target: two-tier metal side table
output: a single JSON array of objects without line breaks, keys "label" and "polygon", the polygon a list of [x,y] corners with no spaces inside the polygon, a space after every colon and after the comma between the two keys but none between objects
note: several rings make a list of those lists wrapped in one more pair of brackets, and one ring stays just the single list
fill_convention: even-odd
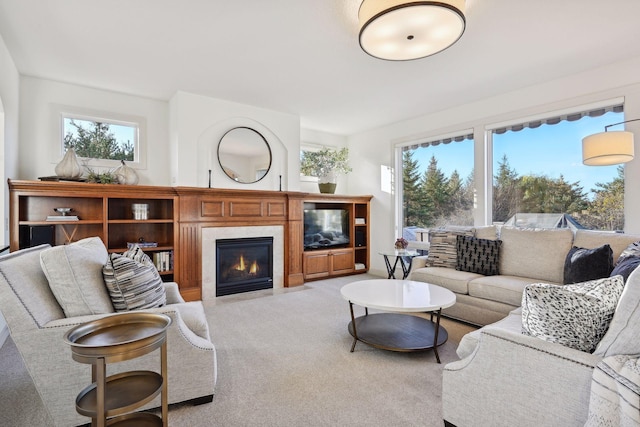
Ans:
[{"label": "two-tier metal side table", "polygon": [[[91,426],[168,426],[168,402],[166,330],[171,323],[171,318],[165,314],[131,312],[106,317],[77,326],[66,333],[64,339],[70,345],[73,359],[80,363],[91,364],[92,383],[81,391],[76,398],[76,409],[79,414],[91,417]],[[159,348],[161,352],[160,373],[152,371],[130,371],[106,377],[106,365],[140,357]],[[161,392],[161,418],[154,414],[134,411],[154,399]]]}]

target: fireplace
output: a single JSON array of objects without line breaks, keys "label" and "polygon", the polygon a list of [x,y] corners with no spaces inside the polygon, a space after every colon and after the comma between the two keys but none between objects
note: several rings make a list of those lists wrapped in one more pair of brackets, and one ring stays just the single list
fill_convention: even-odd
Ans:
[{"label": "fireplace", "polygon": [[216,296],[221,296],[264,289],[273,288],[273,237],[250,237],[244,238],[216,239]]}]

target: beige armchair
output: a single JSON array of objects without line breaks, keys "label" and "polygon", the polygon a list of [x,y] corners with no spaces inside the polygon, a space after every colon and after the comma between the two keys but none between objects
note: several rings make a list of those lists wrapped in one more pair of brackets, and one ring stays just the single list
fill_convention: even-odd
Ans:
[{"label": "beige armchair", "polygon": [[[53,424],[57,426],[69,426],[89,423],[89,418],[79,415],[75,409],[75,399],[78,393],[91,382],[91,366],[72,361],[70,348],[63,340],[64,333],[75,326],[110,314],[87,315],[67,318],[51,290],[40,263],[40,253],[50,245],[36,247],[15,252],[0,258],[0,310],[5,318],[12,338],[18,349]],[[201,302],[185,302],[180,295],[176,283],[165,283],[167,305],[145,311],[163,313],[171,317],[172,323],[167,332],[168,364],[168,391],[169,403],[192,401],[196,403],[211,402],[214,392],[217,374],[216,350],[210,339],[207,322]],[[137,359],[108,365],[108,375],[131,370],[148,370],[157,371],[160,365],[158,352],[153,352]],[[158,397],[144,408],[160,407],[160,397]]]}]

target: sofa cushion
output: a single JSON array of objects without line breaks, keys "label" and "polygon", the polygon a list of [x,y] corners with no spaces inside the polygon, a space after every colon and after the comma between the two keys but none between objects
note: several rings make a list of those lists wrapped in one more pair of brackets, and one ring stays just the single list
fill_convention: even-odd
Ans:
[{"label": "sofa cushion", "polygon": [[500,274],[505,275],[534,278],[542,282],[562,283],[564,278],[564,263],[566,255],[572,246],[573,232],[569,229],[524,229],[502,226],[500,234],[502,244],[500,250]]},{"label": "sofa cushion", "polygon": [[457,257],[456,266],[456,270],[470,272],[485,275],[495,275],[499,274],[498,268],[499,254],[501,240],[480,239],[480,238],[458,235],[456,241],[456,251]]},{"label": "sofa cushion", "polygon": [[578,283],[601,278],[608,277],[613,269],[613,257],[611,247],[607,244],[592,249],[580,248],[575,246],[571,248],[565,259],[564,272],[564,284]]},{"label": "sofa cushion", "polygon": [[[47,244],[12,252],[0,258],[0,274],[16,295],[36,324],[41,327],[51,321],[64,318],[64,313],[52,292],[46,277],[40,265],[40,254],[51,246]],[[15,325],[12,329],[12,333],[19,332]],[[28,329],[29,325],[20,325]],[[5,312],[5,316],[11,315]]]},{"label": "sofa cushion", "polygon": [[468,236],[472,237],[474,234],[474,229],[456,228],[457,229],[435,230],[429,230],[430,247],[426,265],[429,267],[443,267],[455,269],[457,257],[456,246],[456,239],[458,235]]},{"label": "sofa cushion", "polygon": [[640,340],[637,338],[640,333],[640,269],[636,269],[630,275],[625,285],[621,296],[619,300],[608,330],[598,345],[594,354],[600,355],[604,357],[620,354],[640,355]]},{"label": "sofa cushion", "polygon": [[483,226],[475,227],[475,232],[474,236],[478,238],[485,239],[495,240],[498,238],[497,233],[497,227],[494,225],[491,225],[487,226]]},{"label": "sofa cushion", "polygon": [[575,235],[573,245],[577,247],[588,248],[595,248],[604,244],[608,244],[612,247],[614,261],[618,260],[622,252],[632,243],[640,240],[640,236],[627,234],[602,231],[584,230],[580,229],[575,231]]},{"label": "sofa cushion", "polygon": [[475,297],[499,302],[515,306],[520,306],[522,299],[522,294],[525,287],[530,284],[540,281],[533,278],[528,278],[513,276],[498,275],[496,276],[483,276],[473,279],[468,283],[469,295]]},{"label": "sofa cushion", "polygon": [[483,277],[481,274],[459,271],[451,268],[437,267],[424,267],[412,271],[409,279],[433,284],[444,287],[455,293],[462,294],[468,294],[468,284],[471,280]]},{"label": "sofa cushion", "polygon": [[114,253],[109,255],[109,259],[103,269],[104,279],[116,311],[125,311],[158,307],[166,305],[166,297],[164,285],[152,260],[135,244],[131,249],[121,255]]},{"label": "sofa cushion", "polygon": [[562,286],[540,283],[528,285],[524,290],[522,302],[522,330],[523,334],[540,338],[544,340],[561,344],[568,347],[587,352],[593,352],[600,341],[606,333],[623,290],[624,284],[621,276],[616,276],[575,284]]},{"label": "sofa cushion", "polygon": [[47,278],[52,291],[67,317],[72,317],[84,315],[113,313],[114,311],[102,277],[102,268],[108,258],[108,254],[103,242],[99,237],[89,237],[67,245],[54,246],[41,252],[40,257],[40,264]]}]

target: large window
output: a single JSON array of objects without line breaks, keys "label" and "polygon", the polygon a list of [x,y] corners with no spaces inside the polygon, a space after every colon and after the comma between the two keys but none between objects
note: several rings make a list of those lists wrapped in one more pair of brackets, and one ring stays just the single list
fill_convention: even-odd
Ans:
[{"label": "large window", "polygon": [[474,146],[471,132],[459,136],[400,147],[402,166],[402,234],[405,239],[412,241],[426,239],[422,234],[426,229],[451,225],[473,225],[474,189]]},{"label": "large window", "polygon": [[624,192],[624,169],[622,165],[606,166],[586,166],[582,164],[581,141],[587,135],[603,131],[605,126],[625,120],[621,105],[602,109],[529,122],[493,130],[491,135],[493,151],[493,221],[517,226],[550,228],[563,227],[609,230],[622,230],[624,226],[623,200]]}]

